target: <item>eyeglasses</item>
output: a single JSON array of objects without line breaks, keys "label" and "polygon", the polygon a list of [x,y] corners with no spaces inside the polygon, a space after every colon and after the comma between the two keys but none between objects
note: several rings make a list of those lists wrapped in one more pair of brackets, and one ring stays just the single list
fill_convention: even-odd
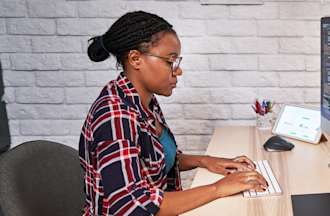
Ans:
[{"label": "eyeglasses", "polygon": [[175,74],[180,65],[181,61],[182,61],[182,57],[169,58],[156,55],[155,55],[151,53],[143,53],[146,55],[156,57],[161,59],[165,61],[171,65],[172,76],[173,75],[174,76],[177,74]]}]

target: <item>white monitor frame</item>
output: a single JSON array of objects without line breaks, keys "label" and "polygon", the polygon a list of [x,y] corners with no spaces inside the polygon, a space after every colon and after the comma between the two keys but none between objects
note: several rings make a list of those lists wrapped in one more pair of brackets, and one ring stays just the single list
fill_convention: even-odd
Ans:
[{"label": "white monitor frame", "polygon": [[278,128],[279,123],[284,112],[286,107],[294,107],[299,108],[306,109],[306,112],[308,112],[308,110],[313,110],[320,111],[319,108],[314,107],[310,107],[293,105],[284,105],[281,110],[277,118],[274,126],[271,133],[279,135],[284,136],[302,141],[310,143],[317,144],[321,141],[320,140],[322,134],[321,127],[319,129],[317,132],[317,133],[313,140],[305,139],[301,137],[293,136],[288,133],[282,133],[277,131],[277,126]]}]

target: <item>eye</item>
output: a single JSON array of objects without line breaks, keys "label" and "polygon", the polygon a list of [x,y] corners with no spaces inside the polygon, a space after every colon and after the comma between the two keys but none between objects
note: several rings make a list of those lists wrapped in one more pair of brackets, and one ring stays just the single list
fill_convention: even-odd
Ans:
[{"label": "eye", "polygon": [[166,61],[167,64],[171,66],[173,63],[172,61]]}]

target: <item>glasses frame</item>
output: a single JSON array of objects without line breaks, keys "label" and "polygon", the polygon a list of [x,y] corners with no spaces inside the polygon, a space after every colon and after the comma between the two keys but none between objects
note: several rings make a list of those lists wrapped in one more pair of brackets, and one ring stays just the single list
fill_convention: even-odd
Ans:
[{"label": "glasses frame", "polygon": [[175,74],[180,65],[181,62],[183,57],[179,56],[174,58],[176,59],[172,60],[171,57],[166,57],[160,56],[150,53],[144,53],[144,55],[156,57],[165,61],[166,61],[166,62],[171,64],[171,68],[172,74],[173,76],[177,75]]}]

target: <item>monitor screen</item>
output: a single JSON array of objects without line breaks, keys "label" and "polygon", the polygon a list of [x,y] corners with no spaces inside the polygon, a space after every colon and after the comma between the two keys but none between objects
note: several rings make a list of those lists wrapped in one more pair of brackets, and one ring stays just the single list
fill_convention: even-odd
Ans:
[{"label": "monitor screen", "polygon": [[323,133],[327,136],[330,136],[330,81],[330,17],[323,17],[321,20],[321,117],[322,115],[321,120],[322,121],[321,125]]}]

